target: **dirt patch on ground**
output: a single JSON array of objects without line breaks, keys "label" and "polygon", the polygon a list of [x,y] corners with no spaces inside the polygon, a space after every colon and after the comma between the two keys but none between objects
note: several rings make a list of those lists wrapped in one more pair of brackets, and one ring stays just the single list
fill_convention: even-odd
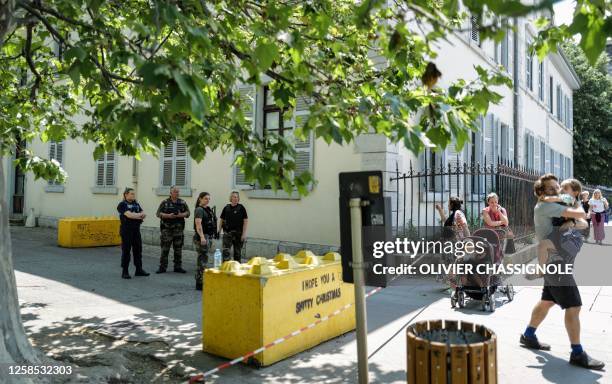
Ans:
[{"label": "dirt patch on ground", "polygon": [[116,384],[139,383],[180,383],[188,379],[183,366],[179,363],[170,367],[160,356],[168,353],[169,349],[166,343],[159,341],[147,342],[147,343],[119,340],[110,336],[100,334],[84,327],[74,327],[53,332],[41,332],[29,336],[32,344],[50,358],[62,365],[71,365],[74,374],[65,377],[55,376],[53,383],[112,383]]}]

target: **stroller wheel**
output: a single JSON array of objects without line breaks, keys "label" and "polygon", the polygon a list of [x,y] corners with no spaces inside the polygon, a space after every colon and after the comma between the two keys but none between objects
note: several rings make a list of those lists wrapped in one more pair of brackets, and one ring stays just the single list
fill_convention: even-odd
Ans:
[{"label": "stroller wheel", "polygon": [[481,300],[482,311],[486,311],[487,310],[488,298],[488,294],[485,294]]},{"label": "stroller wheel", "polygon": [[466,303],[465,293],[463,291],[459,291],[457,295],[457,301],[459,305],[460,308],[464,308]]},{"label": "stroller wheel", "polygon": [[514,289],[512,284],[508,284],[507,286],[506,284],[505,291],[507,292],[505,292],[509,301],[512,301],[514,297]]}]

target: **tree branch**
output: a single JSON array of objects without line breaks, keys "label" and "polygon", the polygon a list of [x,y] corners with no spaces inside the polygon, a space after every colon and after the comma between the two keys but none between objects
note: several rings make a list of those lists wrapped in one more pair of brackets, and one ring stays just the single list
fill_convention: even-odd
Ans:
[{"label": "tree branch", "polygon": [[42,81],[42,78],[38,72],[32,57],[31,44],[32,46],[32,31],[35,24],[29,24],[27,27],[26,39],[25,48],[25,55],[26,61],[31,72],[32,72],[36,79],[30,91],[30,100],[33,101],[36,99],[36,94],[39,87]]},{"label": "tree branch", "polygon": [[[101,71],[102,75],[117,94],[120,95],[119,91],[111,80],[117,80],[132,83],[141,83],[138,80],[125,77],[112,73],[99,62],[95,57],[88,53],[87,58]],[[25,2],[20,2],[19,6],[23,8],[35,17],[40,20],[49,32],[63,44],[68,47],[73,47],[51,24],[42,14]]]}]

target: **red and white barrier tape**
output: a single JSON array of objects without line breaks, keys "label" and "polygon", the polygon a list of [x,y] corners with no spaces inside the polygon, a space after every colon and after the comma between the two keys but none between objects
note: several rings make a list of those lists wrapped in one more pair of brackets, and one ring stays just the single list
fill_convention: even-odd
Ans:
[{"label": "red and white barrier tape", "polygon": [[[191,376],[188,382],[190,384],[198,383],[203,381],[205,377],[209,376],[231,366],[235,365],[247,359],[272,347],[313,328],[319,324],[328,320],[354,305],[354,303],[349,303],[344,306],[310,324],[295,331],[270,343],[235,359],[220,365],[202,374]],[[367,298],[379,292],[384,288],[378,287],[365,294],[366,299]]]}]

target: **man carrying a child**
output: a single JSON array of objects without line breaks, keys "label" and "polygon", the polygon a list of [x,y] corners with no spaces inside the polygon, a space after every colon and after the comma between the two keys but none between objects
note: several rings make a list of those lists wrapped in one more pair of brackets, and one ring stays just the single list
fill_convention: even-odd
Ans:
[{"label": "man carrying a child", "polygon": [[[575,180],[568,180],[563,183],[564,194],[559,195],[560,189],[557,177],[548,173],[538,179],[534,185],[534,191],[539,200],[534,209],[534,225],[538,246],[538,262],[542,265],[547,263],[564,264],[571,264],[582,245],[580,230],[585,224],[586,215],[579,202],[581,187],[580,183]],[[605,364],[587,355],[580,343],[580,326],[579,315],[582,304],[578,288],[572,275],[548,275],[544,275],[544,284],[541,299],[533,309],[529,324],[525,331],[520,338],[520,344],[527,348],[542,350],[550,350],[550,345],[540,342],[535,334],[537,327],[542,323],[551,307],[557,304],[565,311],[565,324],[571,345],[571,353],[569,362],[574,365],[590,369],[602,369]]]}]

